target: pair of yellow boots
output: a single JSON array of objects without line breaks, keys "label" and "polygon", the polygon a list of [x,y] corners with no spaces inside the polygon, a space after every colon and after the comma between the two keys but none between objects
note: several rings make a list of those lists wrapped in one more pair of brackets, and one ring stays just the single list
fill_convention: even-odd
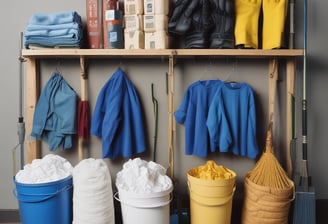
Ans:
[{"label": "pair of yellow boots", "polygon": [[262,39],[262,49],[270,49],[281,48],[283,40],[285,19],[287,10],[287,5],[286,0],[235,0],[236,19],[235,22],[235,45],[237,46],[241,45],[247,48],[259,48],[258,39],[258,35],[259,19],[260,11],[262,8],[263,16]]}]

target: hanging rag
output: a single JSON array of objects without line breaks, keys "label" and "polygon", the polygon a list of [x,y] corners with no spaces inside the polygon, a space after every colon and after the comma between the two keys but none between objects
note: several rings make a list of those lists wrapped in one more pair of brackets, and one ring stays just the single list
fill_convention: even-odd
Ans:
[{"label": "hanging rag", "polygon": [[49,150],[53,151],[60,147],[67,149],[72,147],[72,135],[76,133],[76,115],[77,95],[75,92],[64,79],[61,74],[55,72],[46,84],[35,107],[31,136],[49,143]]},{"label": "hanging rag", "polygon": [[[184,94],[180,107],[174,113],[175,118],[178,123],[185,125],[185,155],[195,155],[201,157],[206,157],[208,153],[214,150],[216,145],[211,145],[209,135],[206,124],[207,116],[210,105],[215,94],[217,90],[223,83],[219,80],[202,80],[194,82],[190,85]],[[224,146],[226,149],[230,144],[228,139],[231,139],[230,134],[226,139],[228,146]]]},{"label": "hanging rag", "polygon": [[141,107],[137,93],[133,85],[122,70],[118,68],[102,88],[98,96],[91,122],[91,129],[90,133],[95,136],[102,138],[102,154],[103,158],[115,158],[120,155],[124,157],[130,157],[135,154],[144,152],[146,148],[145,139],[145,132]]},{"label": "hanging rag", "polygon": [[[217,91],[209,108],[209,110],[206,124],[210,135],[211,141],[217,144],[226,140],[222,139],[222,133],[229,132],[231,133],[232,141],[231,145],[226,148],[218,146],[220,152],[226,152],[231,151],[234,155],[246,156],[250,158],[256,158],[259,150],[258,149],[256,134],[256,111],[254,99],[254,94],[252,88],[246,83],[238,83],[234,82],[230,83],[226,82]],[[226,117],[228,123],[226,123],[221,117]]]}]

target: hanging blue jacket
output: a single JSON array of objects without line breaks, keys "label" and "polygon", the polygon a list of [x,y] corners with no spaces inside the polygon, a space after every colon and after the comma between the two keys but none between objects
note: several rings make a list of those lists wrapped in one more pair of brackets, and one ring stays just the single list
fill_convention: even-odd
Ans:
[{"label": "hanging blue jacket", "polygon": [[[209,108],[213,98],[215,94],[218,89],[223,83],[219,80],[203,80],[192,83],[185,92],[179,109],[174,112],[174,115],[177,122],[185,125],[185,155],[195,155],[201,157],[206,157],[208,154],[208,152],[214,151],[217,145],[210,142],[209,133],[206,124],[207,117]],[[224,145],[223,144],[220,146],[227,148],[229,145],[230,135],[226,138],[228,138]]]},{"label": "hanging blue jacket", "polygon": [[[256,134],[256,111],[254,99],[254,94],[252,89],[247,83],[226,83],[220,87],[216,93],[210,106],[207,119],[207,126],[211,137],[211,141],[215,142],[218,146],[220,152],[226,152],[231,151],[234,155],[246,156],[250,158],[255,158],[258,154],[258,148]],[[226,142],[225,138],[222,139],[223,134],[230,132],[232,137],[232,144],[227,148],[223,148],[219,146],[220,141]],[[223,122],[222,117],[226,117],[227,122]]]},{"label": "hanging blue jacket", "polygon": [[120,155],[124,157],[130,157],[135,154],[144,152],[146,148],[145,139],[145,133],[143,119],[140,102],[134,86],[121,69],[119,68],[106,83],[101,90],[98,96],[91,122],[91,129],[90,133],[95,136],[102,138],[102,154],[103,158],[115,158]]},{"label": "hanging blue jacket", "polygon": [[31,136],[49,143],[49,149],[52,151],[62,146],[65,150],[72,147],[72,134],[77,133],[76,124],[76,118],[77,96],[73,89],[68,84],[59,73],[54,73],[45,86],[36,105],[33,121]]}]

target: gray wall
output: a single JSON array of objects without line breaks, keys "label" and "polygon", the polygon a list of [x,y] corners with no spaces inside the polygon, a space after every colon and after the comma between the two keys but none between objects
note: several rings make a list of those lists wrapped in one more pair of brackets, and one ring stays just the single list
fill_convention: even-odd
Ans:
[{"label": "gray wall", "polygon": [[[33,1],[7,1],[7,7],[1,7],[1,23],[2,33],[0,37],[2,44],[0,95],[2,104],[0,122],[1,149],[0,154],[0,209],[14,209],[18,207],[17,201],[12,192],[14,188],[12,177],[18,171],[13,169],[13,163],[12,148],[18,143],[17,129],[19,81],[19,63],[17,59],[19,51],[19,33],[24,30],[31,15],[36,12],[53,12],[71,10],[76,10],[85,20],[85,8],[84,1],[66,1],[62,0],[48,1],[35,0]],[[326,161],[328,150],[326,150],[326,132],[328,105],[325,101],[327,93],[326,83],[328,78],[324,75],[328,68],[325,60],[327,56],[325,41],[327,37],[327,30],[324,25],[326,19],[325,12],[328,5],[325,1],[309,1],[308,20],[308,100],[309,169],[316,189],[317,199],[328,199],[328,177],[323,172],[328,169]],[[126,70],[129,77],[138,90],[145,111],[149,144],[149,149],[147,153],[140,155],[143,159],[150,160],[150,154],[153,132],[153,116],[150,89],[151,82],[155,84],[155,94],[159,101],[159,133],[157,162],[168,167],[167,138],[167,99],[165,89],[165,74],[168,70],[168,63],[159,59],[149,60],[103,60],[90,60],[89,75],[89,100],[91,108],[93,108],[100,88],[120,64]],[[260,128],[259,142],[262,149],[265,130],[267,126],[267,60],[259,60],[205,59],[199,60],[191,59],[189,60],[178,60],[175,68],[176,76],[175,108],[179,107],[184,92],[191,83],[200,79],[209,79],[216,78],[224,80],[230,74],[229,79],[248,82],[254,89],[256,96],[258,123]],[[186,181],[186,173],[188,169],[203,164],[207,160],[184,155],[184,127],[177,124],[175,139],[175,177],[179,180],[176,185],[180,192],[186,193],[187,189]],[[285,124],[284,109],[285,80],[284,71],[281,71],[278,86],[277,110],[275,130],[275,151],[284,166],[284,130]],[[255,160],[221,154],[213,154],[206,159],[213,159],[217,162],[237,172],[239,186],[242,187],[243,176],[254,166]],[[60,69],[65,78],[79,94],[80,90],[79,67],[78,60],[60,60]],[[301,151],[301,125],[300,121],[302,81],[302,58],[298,58],[296,86],[298,151]],[[302,48],[303,34],[303,3],[297,0],[296,11],[296,48]],[[43,86],[57,66],[55,60],[44,60],[41,64],[41,82]],[[96,158],[101,158],[101,143],[99,139],[92,137],[89,144],[89,156]],[[107,160],[113,180],[126,159]],[[73,165],[77,164],[77,150],[75,146],[72,150],[53,152],[68,159]],[[47,145],[42,144],[42,155],[49,153]],[[237,196],[242,196],[242,189],[237,187]],[[16,158],[16,165],[19,166],[19,160]]]}]

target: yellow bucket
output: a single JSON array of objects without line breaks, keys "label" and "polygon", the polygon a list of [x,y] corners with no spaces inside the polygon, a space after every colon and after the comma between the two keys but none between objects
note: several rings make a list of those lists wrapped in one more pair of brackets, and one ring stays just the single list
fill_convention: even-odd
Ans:
[{"label": "yellow bucket", "polygon": [[191,224],[230,224],[231,220],[232,205],[233,197],[235,189],[235,185],[236,173],[228,169],[233,175],[233,177],[229,179],[215,180],[207,180],[199,178],[193,176],[193,169],[190,169],[187,174],[190,197],[190,212]]}]

